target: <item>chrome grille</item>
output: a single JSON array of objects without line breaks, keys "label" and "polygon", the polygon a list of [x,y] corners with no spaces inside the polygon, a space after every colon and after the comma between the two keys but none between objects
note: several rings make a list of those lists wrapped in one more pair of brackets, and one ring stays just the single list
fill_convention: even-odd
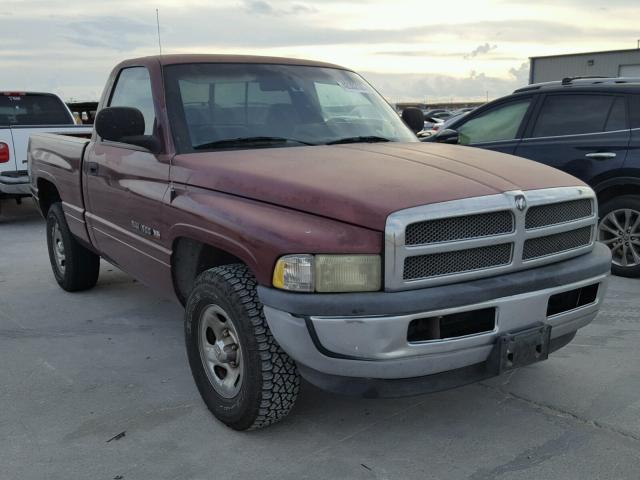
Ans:
[{"label": "chrome grille", "polygon": [[590,251],[593,246],[597,220],[597,205],[594,192],[588,187],[563,187],[528,191],[514,191],[501,194],[458,200],[411,208],[392,213],[387,219],[385,234],[385,290],[396,291],[457,282],[506,273],[564,260]]},{"label": "chrome grille", "polygon": [[508,265],[511,261],[512,244],[506,244],[463,250],[408,257],[405,259],[404,272],[404,280],[412,280],[440,276],[489,268],[504,265]]},{"label": "chrome grille", "polygon": [[514,228],[513,214],[509,211],[501,211],[482,214],[447,218],[414,223],[407,226],[405,236],[406,245],[421,245],[498,235],[512,232]]},{"label": "chrome grille", "polygon": [[563,223],[589,217],[593,215],[593,201],[590,199],[584,199],[567,202],[563,202],[552,204],[533,207],[528,210],[526,217],[525,227],[528,229],[534,229]]},{"label": "chrome grille", "polygon": [[556,254],[588,245],[592,242],[592,227],[588,226],[579,229],[531,239],[525,241],[523,252],[523,260],[529,260]]}]

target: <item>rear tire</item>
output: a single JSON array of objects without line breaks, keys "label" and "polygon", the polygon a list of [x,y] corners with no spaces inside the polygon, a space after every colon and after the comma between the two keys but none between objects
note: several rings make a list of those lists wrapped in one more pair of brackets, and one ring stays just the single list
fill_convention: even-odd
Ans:
[{"label": "rear tire", "polygon": [[271,334],[263,313],[263,307],[257,296],[255,279],[246,266],[238,264],[210,268],[199,276],[187,301],[185,316],[185,338],[188,357],[194,380],[206,405],[216,418],[235,430],[250,430],[265,427],[286,417],[294,405],[299,389],[299,376],[295,363],[279,346]]},{"label": "rear tire", "polygon": [[64,290],[71,292],[86,290],[94,287],[98,280],[100,264],[100,257],[79,243],[69,229],[60,203],[54,203],[49,209],[46,220],[46,233],[49,256],[55,279]]},{"label": "rear tire", "polygon": [[612,251],[612,274],[627,277],[640,277],[640,196],[632,195],[624,195],[610,200],[600,205],[600,218],[598,234],[598,240],[606,244]]}]

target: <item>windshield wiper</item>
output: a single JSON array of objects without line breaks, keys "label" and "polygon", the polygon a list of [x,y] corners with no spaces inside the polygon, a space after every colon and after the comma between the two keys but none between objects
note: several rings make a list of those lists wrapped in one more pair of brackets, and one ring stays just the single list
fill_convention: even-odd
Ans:
[{"label": "windshield wiper", "polygon": [[328,145],[342,144],[355,143],[369,143],[386,142],[390,142],[391,140],[387,138],[378,136],[355,136],[353,137],[347,137],[328,142],[325,144]]},{"label": "windshield wiper", "polygon": [[268,144],[296,143],[306,145],[316,145],[316,144],[294,139],[281,137],[259,136],[255,136],[253,137],[243,137],[224,139],[200,144],[193,147],[194,150],[198,150],[219,147],[228,147],[243,146],[253,144],[259,145],[262,144]]}]

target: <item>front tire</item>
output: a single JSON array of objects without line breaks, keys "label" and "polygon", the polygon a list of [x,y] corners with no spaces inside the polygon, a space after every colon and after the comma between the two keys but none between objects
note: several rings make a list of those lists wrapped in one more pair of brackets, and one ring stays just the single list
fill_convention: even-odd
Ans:
[{"label": "front tire", "polygon": [[608,246],[612,252],[612,273],[619,276],[628,277],[640,277],[640,196],[632,195],[624,195],[603,203],[600,207],[600,218],[598,234],[598,240]]},{"label": "front tire", "polygon": [[211,268],[199,276],[187,301],[185,316],[185,338],[188,358],[193,376],[204,402],[216,418],[235,430],[248,430],[261,428],[277,422],[287,416],[295,403],[299,388],[299,376],[295,363],[279,346],[271,334],[263,313],[263,307],[258,298],[255,279],[246,266],[239,264]]},{"label": "front tire", "polygon": [[49,256],[55,279],[64,290],[71,292],[86,290],[94,287],[98,280],[100,264],[100,257],[80,244],[71,232],[67,224],[61,203],[54,203],[49,209],[47,216],[46,234]]}]

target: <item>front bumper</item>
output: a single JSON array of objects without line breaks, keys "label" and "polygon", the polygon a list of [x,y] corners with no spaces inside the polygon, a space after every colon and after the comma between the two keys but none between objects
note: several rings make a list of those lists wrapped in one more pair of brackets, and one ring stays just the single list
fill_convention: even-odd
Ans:
[{"label": "front bumper", "polygon": [[[410,291],[349,294],[296,294],[260,287],[259,292],[266,318],[272,333],[281,346],[298,364],[303,375],[311,382],[331,390],[337,390],[336,385],[343,385],[346,392],[355,389],[361,393],[369,391],[367,384],[378,384],[377,393],[384,391],[379,382],[406,380],[412,385],[411,392],[434,391],[434,375],[439,376],[436,383],[447,388],[490,376],[492,371],[487,364],[497,339],[503,333],[517,331],[542,323],[552,326],[550,350],[559,348],[570,340],[578,329],[595,319],[605,294],[610,266],[610,251],[598,243],[591,253],[559,263],[525,271],[474,281]],[[412,320],[487,308],[496,308],[496,322],[493,331],[447,339],[413,342],[407,340],[408,325]],[[583,306],[547,317],[547,309],[550,296],[598,283],[598,291],[595,300]],[[455,378],[442,381],[443,372],[449,372]]]},{"label": "front bumper", "polygon": [[13,175],[14,172],[3,172],[0,176],[0,193],[9,196],[30,196],[30,183],[29,176],[21,174],[19,175]]}]

